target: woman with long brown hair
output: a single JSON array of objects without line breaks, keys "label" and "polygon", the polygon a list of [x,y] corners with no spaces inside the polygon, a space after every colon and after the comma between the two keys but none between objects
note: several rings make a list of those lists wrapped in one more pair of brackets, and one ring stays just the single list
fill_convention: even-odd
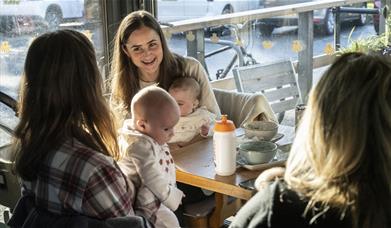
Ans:
[{"label": "woman with long brown hair", "polygon": [[201,92],[200,105],[205,107],[214,114],[219,115],[220,111],[208,80],[206,72],[202,66],[196,59],[189,57],[185,57],[172,53],[169,49],[163,33],[157,20],[149,13],[145,11],[135,11],[126,16],[122,21],[117,31],[114,42],[114,46],[111,70],[112,85],[112,105],[118,116],[120,124],[126,117],[130,117],[130,106],[133,96],[142,88],[156,84],[167,91],[172,82],[177,78],[187,76],[194,77],[201,86]]},{"label": "woman with long brown hair", "polygon": [[97,66],[94,48],[88,38],[76,31],[68,30],[61,30],[40,35],[32,42],[27,53],[21,85],[19,107],[20,122],[16,128],[17,151],[16,156],[16,172],[22,178],[23,194],[31,194],[35,199],[36,206],[57,214],[80,214],[95,218],[102,219],[133,214],[132,203],[134,195],[132,183],[128,183],[121,171],[117,168],[116,161],[119,157],[116,129],[110,112],[102,93],[103,82]]},{"label": "woman with long brown hair", "polygon": [[[200,106],[205,106],[208,111],[216,115],[220,115],[220,110],[208,79],[207,73],[201,64],[195,58],[177,55],[169,50],[167,43],[161,28],[157,20],[149,13],[145,11],[135,11],[126,16],[120,24],[115,37],[111,69],[110,73],[112,90],[111,99],[111,106],[115,112],[118,124],[122,125],[123,120],[131,117],[130,108],[132,99],[139,90],[148,86],[157,85],[167,91],[174,80],[181,77],[193,77],[199,84],[201,88],[201,93],[199,103]],[[178,183],[178,187],[186,193],[189,197],[185,198],[183,202],[184,204],[198,201],[206,197],[201,189],[184,184]],[[210,195],[210,192],[205,193]]]}]

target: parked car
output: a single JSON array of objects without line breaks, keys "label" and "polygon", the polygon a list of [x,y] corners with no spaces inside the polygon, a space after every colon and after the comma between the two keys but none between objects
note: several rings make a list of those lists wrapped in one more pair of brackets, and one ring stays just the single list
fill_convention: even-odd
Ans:
[{"label": "parked car", "polygon": [[42,17],[33,15],[0,15],[0,34],[3,34],[5,36],[17,36],[29,34],[33,34],[36,36],[48,30],[48,24]]},{"label": "parked car", "polygon": [[16,1],[4,0],[0,0],[0,15],[19,15],[17,16],[31,15],[38,16],[44,18],[48,23],[50,28],[55,28],[61,23],[66,20],[77,18],[82,18],[84,15],[84,0],[22,0]]},{"label": "parked car", "polygon": [[[298,18],[297,14],[293,15],[282,16],[264,19],[260,20],[260,30],[262,34],[266,36],[270,36],[275,28],[285,26],[298,24]],[[329,9],[315,10],[313,20],[315,27],[324,34],[328,35],[333,33],[334,29],[334,15],[331,8],[327,8]],[[358,25],[364,25],[366,22],[366,14],[348,13],[341,13],[340,16],[341,22],[353,22]],[[311,0],[263,0],[263,7],[265,8],[286,5],[307,2],[311,2]],[[349,7],[353,7],[366,8],[366,3],[359,3],[351,5],[346,5]],[[316,1],[322,1],[320,0],[313,0]]]},{"label": "parked car", "polygon": [[208,16],[213,16],[256,9],[260,8],[261,0],[157,0],[157,17],[160,22],[166,23],[181,20],[191,19]]}]

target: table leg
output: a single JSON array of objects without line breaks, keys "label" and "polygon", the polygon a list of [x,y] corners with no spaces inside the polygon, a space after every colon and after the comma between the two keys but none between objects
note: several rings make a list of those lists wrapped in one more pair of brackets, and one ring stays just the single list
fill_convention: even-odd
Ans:
[{"label": "table leg", "polygon": [[216,192],[215,195],[215,208],[210,218],[209,222],[209,226],[212,228],[219,228],[221,223],[222,217],[222,212],[224,201],[223,199],[224,195]]},{"label": "table leg", "polygon": [[215,192],[215,204],[216,202],[215,208],[209,220],[209,226],[212,228],[220,228],[223,223],[225,218],[226,218],[233,215],[239,210],[242,205],[242,201],[240,199],[236,199],[236,198],[229,200],[229,196],[219,193]]}]

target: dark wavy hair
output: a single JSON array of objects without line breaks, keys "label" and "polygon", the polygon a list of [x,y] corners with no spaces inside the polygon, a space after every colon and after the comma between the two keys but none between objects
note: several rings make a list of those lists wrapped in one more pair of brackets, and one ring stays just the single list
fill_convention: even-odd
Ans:
[{"label": "dark wavy hair", "polygon": [[24,72],[22,78],[19,101],[19,107],[20,121],[16,128],[16,141],[18,146],[15,164],[17,173],[25,180],[35,180],[41,163],[47,155],[57,149],[67,140],[75,138],[95,150],[118,159],[119,152],[115,128],[112,115],[103,96],[103,82],[98,68],[94,49],[89,39],[80,32],[69,30],[60,30],[44,34],[36,38],[29,47],[24,67]]}]

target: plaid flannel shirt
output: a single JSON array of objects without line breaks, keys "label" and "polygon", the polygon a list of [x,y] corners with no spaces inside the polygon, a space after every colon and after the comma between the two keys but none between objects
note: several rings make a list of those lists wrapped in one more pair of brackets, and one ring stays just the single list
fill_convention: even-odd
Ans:
[{"label": "plaid flannel shirt", "polygon": [[46,159],[42,162],[37,179],[32,182],[22,180],[24,194],[33,193],[37,206],[54,213],[63,214],[70,214],[77,213],[100,219],[105,219],[113,217],[123,216],[134,214],[132,206],[134,195],[134,188],[132,184],[127,182],[126,178],[119,169],[116,163],[112,158],[102,154],[87,147],[75,139],[66,141],[58,150],[49,154]]}]

